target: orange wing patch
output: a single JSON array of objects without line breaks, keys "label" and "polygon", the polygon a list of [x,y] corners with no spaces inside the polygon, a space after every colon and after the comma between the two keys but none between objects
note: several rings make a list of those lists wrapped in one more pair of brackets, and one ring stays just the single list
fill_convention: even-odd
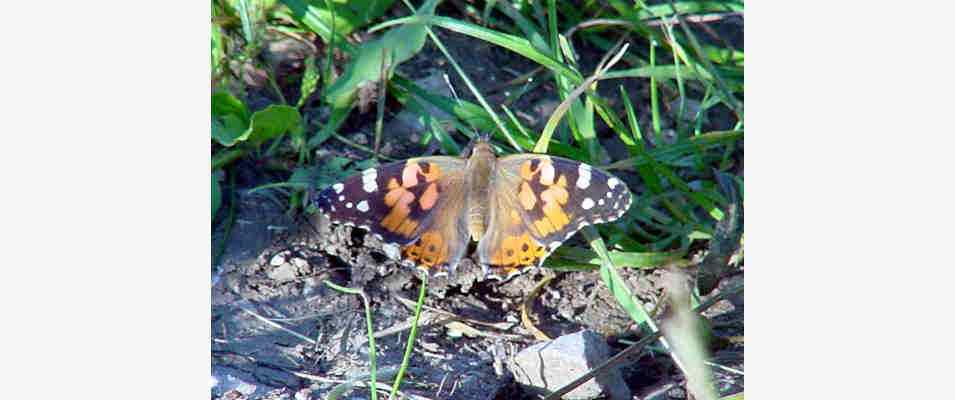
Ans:
[{"label": "orange wing patch", "polygon": [[[565,212],[563,206],[567,203],[569,196],[567,189],[567,177],[562,174],[558,176],[551,160],[547,156],[524,161],[520,167],[520,176],[524,181],[521,186],[521,190],[518,196],[523,207],[527,210],[533,209],[536,202],[535,198],[539,198],[543,215],[532,221],[532,226],[537,232],[537,237],[544,237],[558,231],[571,222],[572,216]],[[542,186],[539,196],[534,195],[532,186]]]},{"label": "orange wing patch", "polygon": [[387,185],[388,191],[384,199],[385,205],[389,207],[390,211],[381,221],[381,226],[390,231],[406,236],[411,236],[418,224],[418,222],[410,218],[411,206],[415,199],[415,195],[404,187],[398,184],[396,179],[392,178]]},{"label": "orange wing patch", "polygon": [[[439,197],[438,188],[436,181],[443,175],[439,166],[433,162],[421,163],[414,161],[408,161],[402,170],[400,183],[397,178],[391,177],[386,186],[387,192],[384,197],[384,203],[389,209],[388,214],[380,221],[380,225],[386,230],[409,237],[412,235],[421,222],[411,217],[412,207],[416,199],[421,209],[426,211],[434,207]],[[429,183],[420,195],[416,195],[411,189],[417,187],[421,181]]]},{"label": "orange wing patch", "polygon": [[414,262],[418,265],[423,265],[430,268],[440,264],[448,262],[449,246],[444,240],[439,232],[435,231],[428,231],[421,235],[420,240],[413,244],[407,246],[402,250],[404,257]]},{"label": "orange wing patch", "polygon": [[508,268],[515,268],[536,265],[537,261],[546,254],[543,247],[533,240],[527,232],[519,236],[508,236],[504,237],[499,248],[495,249],[490,256],[490,264],[501,267]]},{"label": "orange wing patch", "polygon": [[437,183],[432,182],[428,186],[424,193],[422,195],[419,201],[420,205],[423,210],[430,210],[434,206],[438,199]]},{"label": "orange wing patch", "polygon": [[520,192],[518,194],[518,198],[521,204],[525,210],[529,210],[533,209],[537,201],[537,197],[528,183],[524,182],[521,186]]}]

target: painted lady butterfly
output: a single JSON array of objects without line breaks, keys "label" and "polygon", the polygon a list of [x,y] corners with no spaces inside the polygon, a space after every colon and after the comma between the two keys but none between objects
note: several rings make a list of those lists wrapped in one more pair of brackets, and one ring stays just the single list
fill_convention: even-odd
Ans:
[{"label": "painted lady butterfly", "polygon": [[472,239],[478,242],[476,253],[487,276],[505,280],[531,266],[540,266],[550,253],[584,226],[616,220],[630,208],[632,197],[625,184],[615,177],[586,164],[567,159],[537,154],[518,154],[497,158],[494,149],[486,139],[477,139],[460,157],[440,156],[414,158],[369,169],[325,189],[316,197],[317,208],[334,222],[365,229],[387,243],[386,250],[390,257],[433,273],[453,272]]}]

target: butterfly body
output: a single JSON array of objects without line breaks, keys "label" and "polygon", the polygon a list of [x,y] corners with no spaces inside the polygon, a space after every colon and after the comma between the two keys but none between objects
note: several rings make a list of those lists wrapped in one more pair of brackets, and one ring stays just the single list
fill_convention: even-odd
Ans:
[{"label": "butterfly body", "polygon": [[438,156],[414,158],[369,169],[323,190],[316,200],[317,207],[334,222],[366,229],[387,243],[386,252],[392,257],[430,272],[443,273],[453,270],[464,256],[471,241],[478,242],[476,253],[478,260],[491,277],[506,278],[533,266],[540,266],[550,253],[583,226],[612,221],[623,215],[631,204],[631,195],[625,184],[611,175],[581,162],[540,154],[520,154],[498,157],[489,142],[477,139],[463,157]]},{"label": "butterfly body", "polygon": [[470,236],[473,241],[479,241],[486,230],[489,217],[489,210],[488,206],[490,198],[491,178],[493,176],[496,159],[493,149],[487,142],[476,142],[467,163],[468,189],[468,227]]}]

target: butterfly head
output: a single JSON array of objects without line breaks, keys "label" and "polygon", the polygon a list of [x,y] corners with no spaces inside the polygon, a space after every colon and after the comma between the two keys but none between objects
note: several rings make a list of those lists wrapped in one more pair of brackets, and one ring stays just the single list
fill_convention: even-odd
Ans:
[{"label": "butterfly head", "polygon": [[492,159],[495,157],[496,153],[491,143],[489,133],[483,133],[471,140],[467,147],[462,151],[461,156],[472,160],[479,159]]}]

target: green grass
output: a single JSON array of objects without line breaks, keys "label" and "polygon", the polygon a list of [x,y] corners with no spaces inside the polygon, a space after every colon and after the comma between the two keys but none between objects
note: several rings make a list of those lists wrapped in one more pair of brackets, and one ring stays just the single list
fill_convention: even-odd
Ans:
[{"label": "green grass", "polygon": [[[589,246],[565,244],[545,264],[559,270],[597,270],[623,310],[649,334],[658,329],[619,274],[619,268],[645,269],[689,265],[688,256],[720,232],[716,227],[735,203],[716,179],[725,174],[742,194],[743,177],[737,174],[736,156],[742,152],[744,131],[743,94],[743,52],[686,20],[743,13],[743,1],[683,1],[646,4],[642,1],[579,2],[575,7],[555,0],[477,2],[468,17],[449,4],[435,2],[307,0],[213,0],[211,59],[212,69],[213,223],[229,222],[234,214],[235,173],[251,165],[280,164],[279,179],[251,189],[270,192],[287,199],[290,214],[307,210],[309,187],[322,187],[355,171],[394,159],[380,152],[383,121],[387,120],[383,101],[378,103],[374,123],[364,127],[375,139],[368,145],[354,143],[341,132],[342,123],[353,113],[363,87],[380,82],[376,96],[388,96],[402,109],[419,115],[427,128],[420,145],[435,143],[442,153],[455,155],[478,132],[489,132],[502,153],[533,152],[552,154],[600,166],[626,178],[636,196],[632,209],[619,221],[585,229],[580,235]],[[481,87],[482,77],[469,76],[460,65],[460,57],[437,36],[457,35],[499,48],[527,61],[533,81],[516,81],[505,104],[492,104]],[[274,35],[312,39],[325,47],[306,58],[302,76],[297,78],[298,98],[286,99],[278,82],[285,81],[259,56]],[[474,102],[430,92],[401,74],[399,66],[419,54],[427,44],[439,50],[451,67]],[[514,106],[522,97],[539,90],[552,90],[560,104],[541,129],[526,125]],[[270,81],[265,89],[250,88],[241,77],[243,65],[264,70]],[[315,150],[343,145],[356,150],[365,158],[351,159],[335,155],[315,160]],[[257,89],[274,99],[272,104],[252,109],[247,96]],[[713,115],[729,115],[729,123],[714,129]],[[451,117],[436,117],[425,112],[430,106],[446,111]],[[414,339],[411,335],[403,364],[408,362]],[[351,39],[358,33],[371,35],[359,43]],[[399,373],[392,388],[396,391],[404,374]],[[646,92],[632,93],[634,86]]]}]

